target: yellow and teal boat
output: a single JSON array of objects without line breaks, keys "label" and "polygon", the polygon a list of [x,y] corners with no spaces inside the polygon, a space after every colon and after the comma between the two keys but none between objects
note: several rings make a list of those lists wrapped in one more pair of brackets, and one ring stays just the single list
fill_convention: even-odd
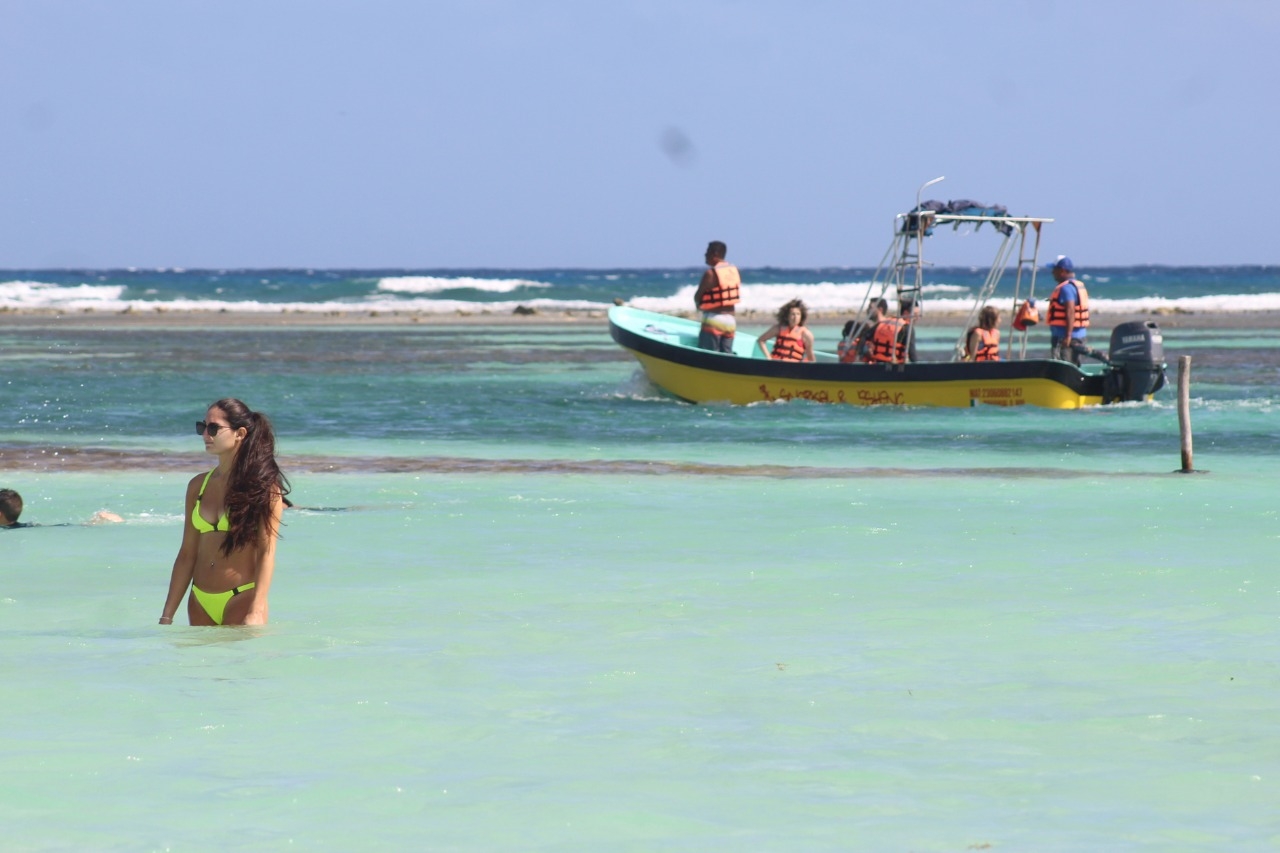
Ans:
[{"label": "yellow and teal boat", "polygon": [[[1164,384],[1162,336],[1154,321],[1125,322],[1112,329],[1109,353],[1086,350],[1098,363],[1077,364],[1056,359],[1016,357],[1027,352],[1026,327],[1021,325],[1004,336],[1009,345],[1001,361],[961,361],[964,333],[959,338],[951,361],[877,364],[841,363],[834,353],[816,353],[816,362],[774,361],[759,351],[754,334],[738,334],[733,354],[701,350],[697,344],[700,322],[619,305],[608,312],[611,338],[637,358],[650,383],[687,402],[746,404],[798,399],[826,403],[950,407],[1030,405],[1061,410],[1148,398]],[[917,199],[916,209],[897,217],[894,242],[886,253],[859,312],[864,312],[879,282],[880,296],[920,304],[923,288],[925,238],[944,225],[979,227],[987,223],[1005,238],[963,328],[970,328],[981,307],[991,298],[1006,266],[1013,266],[1016,257],[1017,276],[1009,318],[1024,299],[1033,304],[1040,228],[1051,219],[1007,216],[1003,208],[950,207]],[[1020,332],[1021,347],[1013,346]]]},{"label": "yellow and teal boat", "polygon": [[[903,364],[840,364],[833,353],[818,353],[816,363],[792,362],[763,358],[752,335],[739,334],[733,355],[698,349],[699,321],[617,305],[608,312],[611,337],[637,359],[650,382],[666,392],[688,402],[745,404],[797,399],[826,403],[951,407],[1033,405],[1047,408],[1072,409],[1121,400],[1120,384],[1114,365],[1077,365],[1049,358],[986,362],[918,362]],[[1133,333],[1146,336],[1151,330],[1141,323]]]}]

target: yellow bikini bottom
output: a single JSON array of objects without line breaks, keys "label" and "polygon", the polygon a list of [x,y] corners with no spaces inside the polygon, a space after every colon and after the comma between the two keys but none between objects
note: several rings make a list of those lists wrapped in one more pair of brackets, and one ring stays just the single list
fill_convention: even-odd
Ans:
[{"label": "yellow bikini bottom", "polygon": [[250,582],[224,592],[214,593],[205,592],[193,584],[192,592],[197,601],[216,625],[223,625],[226,604],[235,596],[252,589],[256,586],[256,582]]}]

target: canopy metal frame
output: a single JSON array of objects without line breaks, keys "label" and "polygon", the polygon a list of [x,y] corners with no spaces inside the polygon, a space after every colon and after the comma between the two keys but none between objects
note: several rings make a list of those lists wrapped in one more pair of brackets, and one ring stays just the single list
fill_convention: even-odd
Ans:
[{"label": "canopy metal frame", "polygon": [[[1015,268],[1015,284],[1012,303],[1000,325],[1009,325],[1005,358],[1012,358],[1016,338],[1019,358],[1026,358],[1027,329],[1016,335],[1011,325],[1022,300],[1034,299],[1042,225],[1055,221],[1051,218],[984,215],[969,215],[922,211],[918,194],[916,210],[895,216],[894,238],[878,265],[858,314],[865,319],[870,300],[884,298],[892,288],[900,306],[904,300],[911,300],[917,313],[922,313],[926,267],[933,265],[924,258],[926,239],[932,231],[950,224],[953,231],[970,224],[975,231],[988,222],[1003,237],[996,250],[995,257],[966,317],[962,331],[955,345],[951,361],[963,360],[966,339],[982,307],[990,301],[1000,281],[1011,266]],[[914,322],[908,326],[908,342],[914,335]],[[940,178],[923,184],[921,189],[938,182]],[[1025,297],[1022,290],[1025,282],[1027,289]]]}]

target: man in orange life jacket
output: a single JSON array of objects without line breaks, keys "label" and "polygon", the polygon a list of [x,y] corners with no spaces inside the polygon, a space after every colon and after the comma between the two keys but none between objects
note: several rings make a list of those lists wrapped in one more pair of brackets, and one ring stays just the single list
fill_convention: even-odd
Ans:
[{"label": "man in orange life jacket", "polygon": [[914,307],[912,300],[903,299],[900,303],[900,316],[896,318],[885,317],[876,325],[871,334],[869,344],[868,363],[908,363],[917,361],[915,338],[910,326],[913,319]]},{"label": "man in orange life jacket", "polygon": [[[1057,285],[1049,299],[1047,323],[1051,332],[1051,357],[1080,365],[1080,352],[1083,348],[1089,322],[1089,297],[1085,286],[1074,278],[1074,266],[1070,258],[1060,255],[1052,267],[1052,273]],[[1079,342],[1079,348],[1074,346],[1075,342]]]},{"label": "man in orange life jacket", "polygon": [[875,328],[881,320],[888,316],[888,302],[881,298],[869,304],[867,321],[860,324],[856,321],[849,321],[844,332],[838,348],[839,361],[843,363],[856,363],[870,361],[870,340]]},{"label": "man in orange life jacket", "polygon": [[720,241],[712,241],[708,245],[705,255],[705,262],[709,268],[703,275],[694,296],[695,304],[702,313],[702,323],[699,334],[699,348],[732,354],[736,327],[735,306],[740,300],[740,275],[738,269],[724,260],[727,253],[726,244]]}]

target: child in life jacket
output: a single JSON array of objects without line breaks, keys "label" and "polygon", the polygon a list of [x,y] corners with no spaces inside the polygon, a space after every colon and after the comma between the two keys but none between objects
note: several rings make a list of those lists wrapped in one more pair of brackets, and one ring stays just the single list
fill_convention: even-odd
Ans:
[{"label": "child in life jacket", "polygon": [[970,329],[966,337],[964,361],[999,361],[1000,330],[999,332],[1000,310],[987,304],[980,312],[977,325]]}]

